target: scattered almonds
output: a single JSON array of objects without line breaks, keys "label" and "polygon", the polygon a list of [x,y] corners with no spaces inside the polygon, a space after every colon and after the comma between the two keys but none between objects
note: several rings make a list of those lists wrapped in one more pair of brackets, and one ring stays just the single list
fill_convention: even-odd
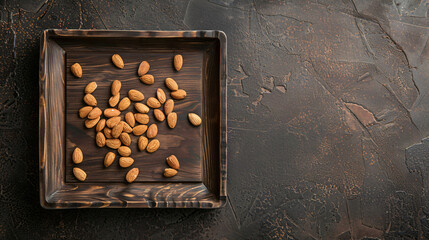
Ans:
[{"label": "scattered almonds", "polygon": [[169,99],[165,102],[164,107],[164,111],[165,115],[167,115],[172,112],[173,112],[174,106],[174,101],[171,99]]},{"label": "scattered almonds", "polygon": [[121,156],[126,157],[130,156],[131,154],[131,149],[129,147],[125,146],[122,146],[118,148],[118,152]]},{"label": "scattered almonds", "polygon": [[133,113],[131,112],[127,112],[129,113],[125,114],[125,121],[127,122],[129,126],[134,127],[135,125],[135,118]]},{"label": "scattered almonds", "polygon": [[161,107],[161,103],[155,98],[154,97],[150,97],[147,101],[146,103],[148,107],[149,106],[151,108],[159,108]]},{"label": "scattered almonds", "polygon": [[174,129],[177,123],[177,114],[174,112],[170,113],[169,113],[167,117],[167,122],[169,127],[173,129],[173,127]]},{"label": "scattered almonds", "polygon": [[112,137],[114,138],[118,138],[122,132],[123,130],[123,126],[125,125],[118,123],[120,124],[118,124],[112,128]]},{"label": "scattered almonds", "polygon": [[145,133],[148,127],[146,126],[148,125],[137,125],[139,126],[135,126],[133,129],[133,131],[132,131],[135,136],[139,136]]},{"label": "scattered almonds", "polygon": [[144,136],[140,136],[138,140],[138,147],[140,151],[144,151],[146,148],[148,144],[148,138],[147,138]]},{"label": "scattered almonds", "polygon": [[104,147],[106,143],[106,139],[103,133],[102,132],[98,132],[96,135],[96,143],[98,147]]},{"label": "scattered almonds", "polygon": [[141,124],[148,124],[149,120],[149,115],[147,114],[139,113],[135,113],[134,116],[135,120]]},{"label": "scattered almonds", "polygon": [[180,165],[178,160],[176,156],[175,155],[171,155],[165,159],[167,160],[166,161],[169,166],[174,169],[178,170],[180,167]]},{"label": "scattered almonds", "polygon": [[121,82],[118,80],[114,80],[116,81],[113,81],[111,88],[111,94],[114,96],[119,94],[121,87]]},{"label": "scattered almonds", "polygon": [[152,153],[156,151],[160,147],[160,143],[158,139],[153,139],[153,140],[149,142],[146,148],[147,152]]},{"label": "scattered almonds", "polygon": [[91,113],[90,111],[87,117],[89,118],[87,119],[95,119],[101,116],[102,112],[100,108],[96,107],[95,108],[91,110]]},{"label": "scattered almonds", "polygon": [[119,163],[122,168],[126,168],[130,166],[134,163],[134,159],[130,157],[120,157],[119,162]]},{"label": "scattered almonds", "polygon": [[202,121],[200,117],[197,114],[193,113],[189,113],[188,116],[189,121],[193,124],[191,125],[198,126],[200,125]]},{"label": "scattered almonds", "polygon": [[113,117],[108,119],[106,122],[106,126],[110,128],[112,128],[118,124],[121,120],[121,117],[119,116],[115,117]]},{"label": "scattered almonds", "polygon": [[120,111],[114,108],[108,108],[104,110],[104,116],[108,118],[115,117],[119,116],[121,113]]},{"label": "scattered almonds", "polygon": [[153,75],[147,74],[144,75],[139,78],[143,83],[150,85],[154,83],[154,79]]},{"label": "scattered almonds", "polygon": [[88,93],[86,94],[91,93],[92,93],[96,90],[97,86],[96,82],[91,82],[85,87],[85,91],[84,89],[85,93]]},{"label": "scattered almonds", "polygon": [[86,94],[83,99],[86,104],[90,106],[95,106],[97,105],[97,101],[95,97],[91,94]]},{"label": "scattered almonds", "polygon": [[123,111],[125,110],[130,106],[131,102],[129,98],[127,97],[124,98],[120,101],[118,105],[118,109],[119,111]]},{"label": "scattered almonds", "polygon": [[148,72],[150,68],[150,64],[146,61],[142,61],[140,65],[139,64],[138,72],[138,76],[142,76],[146,74]]},{"label": "scattered almonds", "polygon": [[121,145],[121,141],[118,139],[106,139],[106,146],[112,149],[118,149]]},{"label": "scattered almonds", "polygon": [[120,99],[120,95],[119,93],[115,95],[113,95],[113,96],[109,98],[109,104],[111,107],[115,107],[118,103]]},{"label": "scattered almonds", "polygon": [[99,117],[95,119],[91,119],[91,120],[89,119],[85,120],[85,124],[86,128],[92,128],[97,124],[100,119],[100,117]]},{"label": "scattered almonds", "polygon": [[116,67],[120,68],[120,69],[124,68],[124,64],[123,59],[119,56],[121,55],[115,54],[112,57],[112,61]]},{"label": "scattered almonds", "polygon": [[113,138],[111,134],[111,129],[107,127],[105,127],[103,132],[104,132],[105,137],[108,139],[109,139]]},{"label": "scattered almonds", "polygon": [[81,163],[83,160],[83,154],[80,148],[76,147],[74,151],[73,152],[72,158],[74,163],[77,164]]},{"label": "scattered almonds", "polygon": [[89,112],[91,112],[93,108],[94,107],[88,106],[84,106],[86,107],[82,107],[79,111],[79,117],[82,118],[86,118],[88,116]]},{"label": "scattered almonds", "polygon": [[104,161],[104,165],[105,167],[109,167],[114,161],[116,156],[116,154],[112,152],[108,152],[105,156]]},{"label": "scattered almonds", "polygon": [[154,109],[154,115],[157,120],[161,122],[165,120],[165,116],[163,112],[162,111],[158,109]]},{"label": "scattered almonds", "polygon": [[141,113],[148,113],[150,111],[149,107],[142,103],[135,103],[134,106],[137,111]]},{"label": "scattered almonds", "polygon": [[176,91],[180,88],[178,88],[178,84],[176,82],[173,78],[166,78],[165,80],[165,84],[168,89],[172,91]]},{"label": "scattered almonds", "polygon": [[144,100],[144,94],[137,90],[133,89],[129,91],[128,94],[129,99],[133,101],[140,101]]},{"label": "scattered almonds", "polygon": [[164,171],[163,175],[168,178],[171,177],[175,176],[177,174],[177,170],[176,170],[172,168],[166,168]]},{"label": "scattered almonds", "polygon": [[158,128],[156,124],[151,124],[148,129],[146,133],[147,138],[154,138],[156,137],[158,132]]},{"label": "scattered almonds", "polygon": [[102,119],[97,123],[96,128],[96,132],[99,132],[103,130],[106,124],[106,120],[104,119]]},{"label": "scattered almonds", "polygon": [[180,71],[183,65],[183,59],[182,55],[178,54],[179,55],[175,55],[174,58],[174,66],[176,70],[176,71]]},{"label": "scattered almonds", "polygon": [[160,103],[163,104],[164,104],[166,100],[166,96],[164,91],[160,88],[158,88],[157,91],[157,97]]},{"label": "scattered almonds", "polygon": [[185,93],[187,92],[182,89],[179,89],[179,90],[171,92],[170,94],[172,98],[179,100],[183,99],[185,98],[187,94]]},{"label": "scattered almonds", "polygon": [[132,183],[138,176],[139,172],[138,168],[134,168],[130,170],[126,175],[126,180],[128,183]]},{"label": "scattered almonds", "polygon": [[124,132],[120,134],[120,137],[119,137],[123,145],[128,146],[130,146],[131,142],[131,139],[128,133]]},{"label": "scattered almonds", "polygon": [[83,182],[83,180],[84,182],[87,176],[86,172],[79,168],[75,167],[73,169],[73,173],[74,175],[78,180]]},{"label": "scattered almonds", "polygon": [[79,63],[75,63],[70,67],[72,74],[76,77],[81,78],[82,76],[82,69]]}]

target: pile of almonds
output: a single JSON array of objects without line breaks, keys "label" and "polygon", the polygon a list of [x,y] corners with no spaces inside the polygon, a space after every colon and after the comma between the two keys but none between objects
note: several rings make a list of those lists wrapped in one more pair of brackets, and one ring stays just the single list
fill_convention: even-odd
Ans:
[{"label": "pile of almonds", "polygon": [[[95,128],[96,134],[95,142],[98,147],[107,147],[113,150],[116,150],[119,155],[119,165],[124,168],[132,166],[135,160],[131,157],[132,152],[129,147],[132,142],[130,134],[132,134],[139,137],[137,143],[139,151],[146,151],[150,153],[157,151],[160,146],[160,142],[156,137],[158,133],[158,129],[157,124],[152,124],[148,127],[149,119],[149,111],[153,108],[153,114],[157,121],[162,122],[166,119],[169,128],[174,129],[177,123],[177,113],[173,112],[174,108],[174,100],[180,100],[186,98],[186,91],[180,88],[176,81],[172,78],[165,78],[165,86],[171,91],[170,96],[174,99],[167,99],[165,92],[159,87],[156,92],[156,97],[151,97],[146,100],[146,104],[142,103],[145,98],[143,93],[135,89],[128,90],[128,95],[121,99],[120,92],[122,86],[121,81],[117,80],[113,81],[111,87],[111,96],[108,102],[110,107],[103,110],[97,107],[97,100],[92,94],[97,88],[97,82],[92,82],[88,83],[84,90],[85,94],[83,100],[87,106],[82,107],[79,111],[79,118],[86,118],[85,123],[86,128]],[[139,66],[137,73],[141,82],[148,85],[153,84],[155,80],[154,76],[149,74],[150,65],[147,61],[143,61]],[[166,162],[170,168],[165,168],[163,175],[166,177],[173,177],[177,174],[180,167],[179,161],[175,155],[171,155],[166,158]],[[83,152],[77,146],[73,152],[72,159],[75,165],[80,164],[83,160]],[[104,156],[104,165],[106,168],[112,165],[116,157],[116,152],[110,151]],[[125,176],[126,181],[130,183],[134,181],[139,175],[139,168],[132,168]],[[72,172],[76,178],[81,181],[85,181],[87,174],[82,168],[74,167]],[[83,76],[82,68],[78,62],[71,66],[71,71],[74,76],[80,78]],[[189,113],[188,118],[191,124],[195,126],[199,126],[203,120],[195,113]],[[115,66],[120,69],[124,68],[125,64],[120,55],[114,54],[112,57],[112,61]],[[183,64],[183,57],[180,55],[176,55],[173,60],[175,71],[181,71]],[[133,104],[137,113],[130,112],[124,112]],[[164,111],[160,110],[163,104]],[[125,122],[122,119],[122,114],[124,117]]]}]

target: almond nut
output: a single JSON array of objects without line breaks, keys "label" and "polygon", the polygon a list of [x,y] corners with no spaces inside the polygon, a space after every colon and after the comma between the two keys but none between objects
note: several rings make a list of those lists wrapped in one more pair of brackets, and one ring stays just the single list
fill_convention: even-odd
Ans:
[{"label": "almond nut", "polygon": [[134,114],[134,116],[135,120],[141,124],[147,124],[149,121],[149,115],[141,113],[138,113]]},{"label": "almond nut", "polygon": [[123,127],[124,125],[120,123],[117,124],[117,125],[112,128],[112,133],[111,133],[113,138],[118,138],[122,132],[123,131]]},{"label": "almond nut", "polygon": [[162,111],[158,109],[154,109],[154,115],[157,120],[161,122],[165,120],[165,116],[163,112]]},{"label": "almond nut", "polygon": [[169,113],[167,117],[167,122],[169,127],[173,129],[173,127],[174,129],[177,123],[177,114],[174,112],[170,113]]},{"label": "almond nut", "polygon": [[84,118],[88,116],[89,112],[91,112],[93,108],[94,107],[88,106],[84,106],[86,107],[82,107],[79,111],[79,116],[80,118]]},{"label": "almond nut", "polygon": [[160,143],[158,139],[154,139],[148,143],[147,148],[146,147],[147,152],[152,153],[156,151],[160,146]]},{"label": "almond nut", "polygon": [[148,106],[152,108],[157,108],[161,107],[161,103],[155,98],[154,97],[150,97],[147,101],[146,103],[147,105]]},{"label": "almond nut", "polygon": [[133,131],[132,131],[135,136],[139,136],[145,133],[148,127],[146,126],[148,125],[137,125],[139,126],[135,126],[133,129]]},{"label": "almond nut", "polygon": [[130,157],[120,157],[119,162],[119,163],[122,168],[126,168],[130,166],[134,163],[134,159]]},{"label": "almond nut", "polygon": [[120,111],[114,108],[108,108],[104,110],[104,116],[108,118],[116,117],[120,115],[121,113]]},{"label": "almond nut", "polygon": [[75,167],[73,169],[73,173],[74,175],[78,180],[83,182],[86,179],[87,175],[82,169]]},{"label": "almond nut", "polygon": [[83,154],[80,148],[76,147],[74,151],[73,150],[72,159],[75,164],[78,164],[82,162],[83,160]]},{"label": "almond nut", "polygon": [[173,112],[174,106],[174,101],[172,99],[168,99],[165,103],[164,105],[164,109],[165,115],[167,115],[172,112]]},{"label": "almond nut", "polygon": [[157,97],[160,103],[163,104],[164,104],[166,100],[166,96],[164,91],[160,88],[158,88],[157,91]]},{"label": "almond nut", "polygon": [[118,149],[121,145],[121,141],[118,139],[106,139],[106,146],[112,149]]},{"label": "almond nut", "polygon": [[118,92],[118,94],[113,96],[109,98],[109,104],[111,107],[115,107],[118,103],[120,99],[120,95]]},{"label": "almond nut", "polygon": [[150,109],[149,108],[149,107],[142,103],[135,103],[134,106],[137,111],[141,113],[148,113]]},{"label": "almond nut", "polygon": [[143,83],[150,85],[154,83],[154,79],[153,75],[147,74],[144,75],[139,78]]},{"label": "almond nut", "polygon": [[82,69],[79,63],[75,63],[70,67],[72,74],[76,77],[81,78],[82,76]]},{"label": "almond nut", "polygon": [[131,149],[129,147],[125,146],[122,146],[118,148],[118,153],[122,156],[127,157],[131,155]]},{"label": "almond nut", "polygon": [[103,130],[105,126],[106,122],[106,120],[104,119],[102,119],[97,123],[96,128],[96,132],[99,132]]},{"label": "almond nut", "polygon": [[129,91],[128,94],[129,99],[133,101],[140,101],[144,100],[144,94],[137,90],[133,89]]},{"label": "almond nut", "polygon": [[177,174],[177,170],[176,170],[172,168],[166,168],[164,171],[163,175],[165,176],[163,177],[167,177],[167,178],[175,176]]},{"label": "almond nut", "polygon": [[124,98],[120,101],[118,105],[118,109],[119,111],[123,111],[125,110],[130,106],[131,102],[129,98],[127,97]]},{"label": "almond nut", "polygon": [[124,132],[120,134],[120,139],[123,145],[128,146],[130,146],[131,142],[131,139],[128,133]]},{"label": "almond nut", "polygon": [[156,137],[158,132],[158,128],[156,124],[151,124],[148,128],[146,134],[147,137],[150,138],[154,138]]},{"label": "almond nut", "polygon": [[177,82],[172,78],[167,78],[166,77],[165,82],[166,87],[172,91],[177,91],[179,89],[178,86]]},{"label": "almond nut", "polygon": [[96,135],[96,143],[98,147],[104,147],[106,142],[106,139],[103,133],[102,132],[98,132]]},{"label": "almond nut", "polygon": [[97,105],[97,101],[95,97],[91,94],[86,94],[83,99],[86,104],[90,106],[95,106]]},{"label": "almond nut", "polygon": [[121,120],[121,118],[119,115],[118,117],[114,117],[110,118],[106,121],[106,126],[110,128],[112,128],[118,124]]},{"label": "almond nut", "polygon": [[107,127],[105,127],[103,131],[106,138],[109,139],[113,138],[111,134],[111,129]]},{"label": "almond nut", "polygon": [[121,82],[118,80],[116,80],[112,82],[111,89],[111,94],[114,96],[119,94],[121,87]]},{"label": "almond nut", "polygon": [[120,69],[124,68],[124,63],[121,57],[119,56],[121,55],[115,54],[112,57],[112,61],[116,67],[120,68]]},{"label": "almond nut", "polygon": [[129,184],[130,183],[134,182],[137,177],[138,177],[139,173],[139,172],[138,168],[134,168],[130,170],[126,175],[126,180]]},{"label": "almond nut", "polygon": [[99,117],[95,119],[89,119],[85,120],[85,124],[86,128],[91,128],[95,126],[98,122],[100,119],[100,117]]},{"label": "almond nut", "polygon": [[165,159],[167,160],[166,161],[169,166],[174,169],[178,170],[180,167],[180,165],[178,160],[176,156],[175,155],[171,155]]},{"label": "almond nut", "polygon": [[180,71],[183,65],[183,59],[182,55],[178,54],[179,55],[175,55],[174,60],[174,66],[176,70],[176,71]]},{"label": "almond nut", "polygon": [[127,112],[129,113],[125,114],[125,121],[130,125],[128,126],[134,127],[135,125],[135,118],[133,113],[131,112]]},{"label": "almond nut", "polygon": [[89,82],[91,83],[87,84],[87,86],[86,86],[84,91],[88,94],[88,93],[92,93],[96,90],[97,86],[96,82]]},{"label": "almond nut", "polygon": [[146,74],[148,72],[150,68],[150,64],[146,61],[142,61],[140,65],[139,64],[138,72],[138,76],[142,76]]},{"label": "almond nut", "polygon": [[104,161],[104,165],[105,167],[109,167],[114,161],[116,156],[116,154],[112,152],[108,152],[105,156]]},{"label": "almond nut", "polygon": [[185,93],[187,92],[182,89],[179,89],[179,90],[171,92],[170,94],[172,98],[179,100],[183,99],[185,98],[187,94]]},{"label": "almond nut", "polygon": [[193,124],[191,125],[198,126],[200,125],[202,121],[200,117],[197,114],[193,113],[189,113],[188,116],[189,121]]},{"label": "almond nut", "polygon": [[126,122],[122,122],[123,126],[123,132],[128,133],[132,133],[132,129],[133,130],[131,126],[130,128],[130,124],[129,126]]},{"label": "almond nut", "polygon": [[138,140],[138,147],[140,151],[146,150],[144,149],[147,147],[148,143],[148,138],[147,138],[144,136],[140,136]]},{"label": "almond nut", "polygon": [[87,118],[88,116],[88,119],[95,119],[101,116],[102,112],[100,108],[96,107],[88,114]]}]

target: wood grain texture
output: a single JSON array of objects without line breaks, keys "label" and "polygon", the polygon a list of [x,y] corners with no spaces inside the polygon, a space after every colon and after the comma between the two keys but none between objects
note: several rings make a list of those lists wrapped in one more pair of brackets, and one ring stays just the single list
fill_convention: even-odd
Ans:
[{"label": "wood grain texture", "polygon": [[[211,208],[223,206],[226,200],[226,166],[226,162],[220,160],[221,155],[226,157],[226,138],[221,140],[226,121],[226,115],[222,115],[222,109],[226,107],[225,78],[221,80],[219,71],[225,68],[225,56],[219,51],[225,47],[226,39],[221,31],[181,32],[179,39],[178,32],[155,32],[135,31],[131,32],[119,31],[47,30],[42,37],[40,79],[40,139],[44,141],[40,143],[41,195],[41,205],[47,208],[103,207],[186,207]],[[112,80],[122,80],[121,98],[125,97],[130,89],[137,89],[145,94],[145,101],[156,93],[156,88],[162,88],[170,99],[169,91],[164,84],[165,77],[173,77],[188,94],[184,100],[175,101],[175,110],[178,114],[178,123],[175,129],[169,129],[166,122],[158,123],[150,111],[150,123],[157,123],[159,129],[158,138],[162,145],[156,153],[139,152],[137,148],[137,137],[132,136],[132,156],[135,160],[133,166],[141,170],[135,184],[125,184],[125,175],[129,169],[123,169],[118,166],[118,158],[108,169],[103,166],[104,155],[112,149],[97,147],[95,143],[95,130],[84,128],[84,120],[78,117],[78,109],[86,105],[82,101],[86,84],[92,81],[96,81],[98,86],[94,94],[101,109],[107,108],[110,95],[110,87]],[[73,163],[71,159],[72,151],[77,146],[83,150],[84,160],[79,166],[89,174],[85,183],[78,182],[72,174]],[[165,158],[172,153],[179,157],[181,165],[180,173],[173,178],[162,178],[162,171],[166,167]],[[149,86],[140,82],[137,75],[138,64],[144,60],[149,61],[151,68],[149,73],[155,76],[155,84]],[[178,53],[182,54],[185,60],[181,72],[174,72],[171,58]],[[199,127],[193,127],[187,120],[187,112],[194,112],[202,116],[203,124]],[[113,53],[119,53],[126,63],[124,69],[116,69],[110,60]],[[79,79],[72,75],[68,68],[75,62],[79,62],[83,69],[83,77]],[[123,113],[135,110],[132,106]]]}]

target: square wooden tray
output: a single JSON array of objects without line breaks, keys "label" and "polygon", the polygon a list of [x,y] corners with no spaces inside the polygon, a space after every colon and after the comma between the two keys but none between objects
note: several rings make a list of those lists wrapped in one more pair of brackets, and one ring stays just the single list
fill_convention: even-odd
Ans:
[{"label": "square wooden tray", "polygon": [[[42,207],[51,208],[111,207],[158,208],[222,208],[226,200],[226,35],[220,31],[110,31],[88,30],[44,30],[41,41],[40,65],[39,134],[40,187],[40,199]],[[97,147],[95,143],[95,130],[84,128],[84,120],[78,117],[78,111],[83,105],[84,87],[91,81],[96,81],[98,86],[94,94],[101,109],[107,108],[111,82],[116,79],[122,81],[121,98],[125,96],[130,89],[137,89],[144,93],[145,99],[154,96],[157,88],[162,88],[170,99],[169,90],[163,85],[166,77],[173,77],[188,94],[184,100],[175,101],[175,110],[178,114],[178,122],[175,129],[169,129],[165,122],[157,124],[159,129],[158,139],[161,143],[160,149],[153,154],[137,151],[137,137],[132,136],[132,156],[135,160],[133,167],[139,167],[140,174],[134,183],[129,184],[124,181],[125,175],[130,168],[124,169],[119,167],[116,159],[114,164],[108,168],[103,167],[104,156],[110,149]],[[76,146],[82,149],[85,161],[77,166],[88,172],[88,176],[85,182],[77,182],[72,172],[74,165],[71,159],[72,152]],[[165,158],[173,153],[180,158],[181,168],[174,178],[163,178],[162,173],[166,167]],[[155,78],[155,84],[149,86],[140,82],[137,73],[138,64],[145,59],[151,64],[150,72]],[[202,115],[203,124],[199,127],[194,127],[187,121],[187,115],[190,111]],[[172,59],[176,53],[184,56],[184,67],[179,73],[173,70]],[[70,73],[70,66],[77,61],[83,67],[84,77],[76,78]],[[125,65],[124,69],[118,69],[111,63],[111,56],[116,52],[124,59]],[[149,113],[151,120],[149,124],[155,123],[152,111]],[[132,111],[132,107],[125,111]]]}]

